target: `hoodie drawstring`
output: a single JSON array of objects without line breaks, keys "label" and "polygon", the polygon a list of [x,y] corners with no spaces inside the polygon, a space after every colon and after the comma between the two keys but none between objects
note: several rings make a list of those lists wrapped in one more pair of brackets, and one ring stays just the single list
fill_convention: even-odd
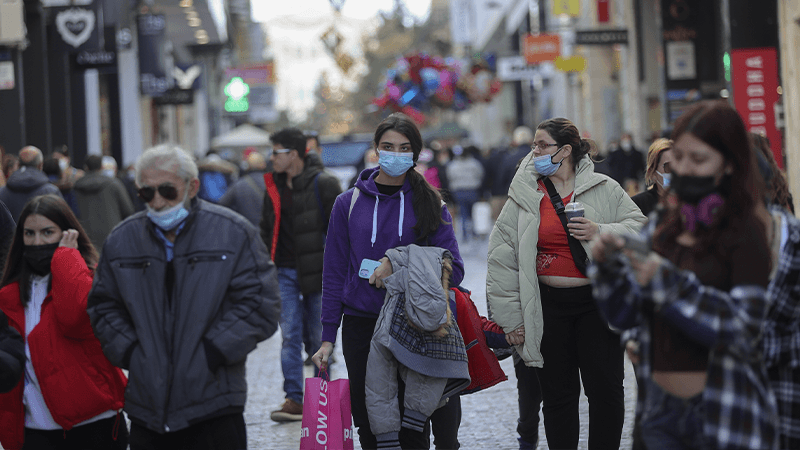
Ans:
[{"label": "hoodie drawstring", "polygon": [[[377,233],[377,216],[379,200],[379,196],[375,196],[376,200],[373,213],[371,243],[373,248],[376,241]],[[404,193],[401,189],[400,194],[401,201],[399,214],[398,229],[398,234],[401,239],[403,235],[403,226],[405,207],[404,197]]]},{"label": "hoodie drawstring", "polygon": [[404,193],[401,189],[400,193],[401,201],[399,217],[398,230],[399,237],[402,238],[403,232],[404,209]]},{"label": "hoodie drawstring", "polygon": [[376,200],[374,208],[372,226],[372,231],[371,242],[373,248],[375,243],[376,242],[377,230],[377,215],[379,200],[379,196],[375,196]]}]

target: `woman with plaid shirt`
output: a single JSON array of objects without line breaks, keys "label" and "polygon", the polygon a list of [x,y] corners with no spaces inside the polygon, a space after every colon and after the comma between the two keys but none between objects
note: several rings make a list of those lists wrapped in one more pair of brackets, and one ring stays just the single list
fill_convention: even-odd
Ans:
[{"label": "woman with plaid shirt", "polygon": [[769,388],[759,340],[768,307],[766,292],[771,263],[766,226],[758,212],[763,209],[761,184],[742,120],[725,102],[701,102],[681,116],[675,124],[671,192],[662,205],[663,214],[652,220],[644,235],[655,251],[637,250],[620,236],[602,235],[592,248],[595,264],[591,269],[595,299],[611,324],[623,329],[639,326],[640,348],[639,387],[647,393],[638,403],[643,441],[648,448],[671,449],[763,449],[778,448],[778,420],[775,396]]}]

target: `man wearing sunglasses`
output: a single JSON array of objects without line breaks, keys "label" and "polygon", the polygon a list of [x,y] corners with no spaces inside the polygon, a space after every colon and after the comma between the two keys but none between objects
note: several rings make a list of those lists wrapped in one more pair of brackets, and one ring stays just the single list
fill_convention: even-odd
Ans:
[{"label": "man wearing sunglasses", "polygon": [[199,186],[198,169],[189,154],[174,145],[166,144],[147,150],[136,164],[136,183],[139,195],[146,204],[146,210],[131,216],[114,229],[106,240],[89,297],[87,309],[95,332],[112,364],[129,370],[125,409],[131,421],[130,449],[246,449],[247,443],[243,413],[246,400],[245,361],[248,353],[277,330],[280,302],[276,273],[256,227],[239,214],[197,198]]},{"label": "man wearing sunglasses", "polygon": [[281,327],[282,343],[281,360],[286,398],[280,409],[271,413],[272,420],[279,422],[302,420],[303,390],[304,380],[302,350],[306,333],[311,349],[318,349],[321,344],[321,301],[323,254],[328,223],[335,199],[342,192],[337,177],[325,172],[318,154],[306,154],[307,137],[297,128],[287,128],[271,135],[273,172],[265,175],[266,193],[262,210],[261,234],[277,267],[281,296]]}]

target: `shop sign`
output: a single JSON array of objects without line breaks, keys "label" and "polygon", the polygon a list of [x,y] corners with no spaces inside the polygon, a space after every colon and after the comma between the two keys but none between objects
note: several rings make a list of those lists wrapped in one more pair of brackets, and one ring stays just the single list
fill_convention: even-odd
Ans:
[{"label": "shop sign", "polygon": [[75,55],[75,59],[76,65],[84,69],[97,68],[102,68],[112,66],[116,66],[117,62],[117,56],[115,51],[98,50],[96,51],[81,51]]},{"label": "shop sign", "polygon": [[564,14],[569,15],[573,17],[578,17],[580,14],[580,0],[553,0],[553,13],[555,16]]},{"label": "shop sign", "polygon": [[60,51],[72,53],[82,51],[90,51],[100,49],[100,34],[102,30],[102,24],[98,14],[98,5],[89,1],[73,4],[66,7],[56,7],[56,2],[51,3],[50,17],[54,17],[52,25],[55,29],[55,33],[60,37],[56,46]]},{"label": "shop sign", "polygon": [[608,30],[586,30],[576,31],[575,41],[575,45],[605,45],[628,44],[628,29],[610,29]]},{"label": "shop sign", "polygon": [[508,81],[531,80],[541,76],[537,67],[536,66],[528,65],[524,57],[520,56],[514,56],[512,57],[502,57],[497,59],[497,77],[502,81]]},{"label": "shop sign", "polygon": [[775,110],[775,105],[779,100],[778,89],[779,79],[777,57],[777,52],[774,47],[766,48],[736,49],[731,51],[732,81],[734,104],[749,131],[766,136],[770,142],[774,157],[780,168],[783,168],[782,141],[782,136],[776,125]]},{"label": "shop sign", "polygon": [[174,88],[168,90],[159,96],[153,98],[154,105],[179,105],[192,104],[194,100],[194,91],[191,89],[186,89]]},{"label": "shop sign", "polygon": [[525,58],[528,64],[533,64],[542,62],[555,60],[560,54],[560,36],[555,34],[543,34],[535,35],[527,34],[524,38],[524,44],[523,46]]},{"label": "shop sign", "polygon": [[142,94],[147,96],[156,97],[161,95],[173,87],[174,81],[172,73],[168,73],[167,67],[171,66],[170,46],[166,38],[166,20],[164,15],[148,14],[138,16],[138,45],[140,76],[140,89]]}]

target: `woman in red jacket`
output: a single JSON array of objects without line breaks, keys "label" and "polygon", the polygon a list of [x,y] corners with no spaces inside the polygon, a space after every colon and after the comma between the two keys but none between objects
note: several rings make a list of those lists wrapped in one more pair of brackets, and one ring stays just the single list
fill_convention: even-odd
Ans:
[{"label": "woman in red jacket", "polygon": [[86,310],[87,296],[92,286],[93,270],[99,258],[88,237],[66,203],[55,195],[34,197],[23,209],[15,233],[0,286],[0,307],[8,316],[10,324],[24,336],[26,359],[24,377],[10,392],[0,395],[0,442],[6,450],[31,449],[126,449],[128,440],[128,430],[120,413],[124,403],[124,392],[127,380],[120,369],[112,366],[102,352],[100,344],[94,335]]}]

